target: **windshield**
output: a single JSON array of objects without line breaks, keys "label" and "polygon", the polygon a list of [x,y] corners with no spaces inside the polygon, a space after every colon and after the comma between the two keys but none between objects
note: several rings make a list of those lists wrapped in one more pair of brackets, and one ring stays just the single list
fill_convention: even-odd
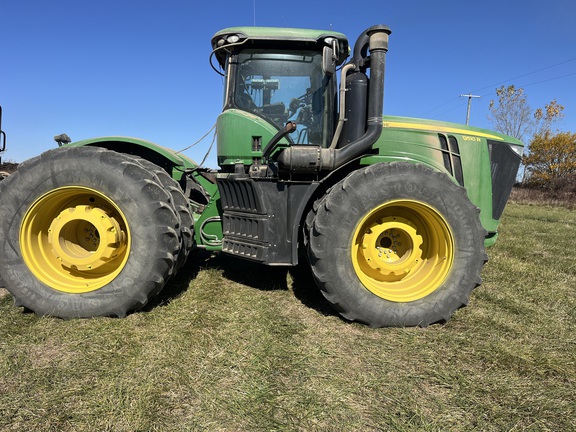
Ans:
[{"label": "windshield", "polygon": [[328,89],[329,79],[322,71],[322,54],[315,52],[288,51],[272,53],[262,50],[245,50],[237,56],[236,62],[233,104],[236,108],[256,114],[273,124],[279,129],[283,128],[288,121],[296,122],[297,126],[296,132],[289,136],[295,143],[302,144],[327,145],[332,131],[333,119],[330,95]]}]

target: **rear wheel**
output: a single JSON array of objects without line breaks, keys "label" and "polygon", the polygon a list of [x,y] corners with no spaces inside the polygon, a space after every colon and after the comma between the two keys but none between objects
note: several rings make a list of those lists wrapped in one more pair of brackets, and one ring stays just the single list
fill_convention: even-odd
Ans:
[{"label": "rear wheel", "polygon": [[80,147],[53,150],[21,165],[15,174],[6,179],[0,199],[0,270],[4,283],[15,299],[16,304],[24,306],[41,315],[51,315],[63,317],[124,316],[128,311],[141,307],[162,288],[167,278],[172,274],[180,246],[178,235],[178,217],[170,204],[171,196],[163,188],[155,175],[127,156],[100,148]]},{"label": "rear wheel", "polygon": [[373,165],[354,172],[333,187],[314,208],[314,218],[308,217],[309,232],[308,249],[313,273],[324,295],[345,318],[364,322],[374,327],[389,326],[423,326],[448,320],[456,309],[467,304],[470,292],[480,283],[480,271],[486,259],[484,248],[484,231],[479,220],[479,210],[470,203],[463,188],[456,185],[446,176],[419,165],[399,163]]},{"label": "rear wheel", "polygon": [[171,201],[173,208],[179,219],[180,241],[180,249],[175,266],[175,272],[183,267],[192,248],[194,243],[194,221],[190,209],[189,201],[184,195],[178,183],[163,169],[159,166],[145,159],[134,157],[135,160],[157,177],[159,182],[162,186],[171,196]]}]

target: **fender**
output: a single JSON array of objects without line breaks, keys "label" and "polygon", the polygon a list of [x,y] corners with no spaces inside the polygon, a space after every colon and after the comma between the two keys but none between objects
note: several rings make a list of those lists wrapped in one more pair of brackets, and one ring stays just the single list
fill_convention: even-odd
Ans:
[{"label": "fender", "polygon": [[166,170],[175,180],[181,181],[186,170],[197,168],[198,164],[186,156],[164,147],[149,141],[137,138],[116,136],[103,137],[93,138],[75,142],[65,145],[76,147],[87,146],[100,147],[122,153],[139,156],[152,162]]}]

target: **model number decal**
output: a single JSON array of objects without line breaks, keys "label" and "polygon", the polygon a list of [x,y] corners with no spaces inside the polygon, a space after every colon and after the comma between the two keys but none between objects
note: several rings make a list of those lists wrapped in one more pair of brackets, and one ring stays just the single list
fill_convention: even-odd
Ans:
[{"label": "model number decal", "polygon": [[481,138],[473,136],[469,136],[463,135],[462,138],[464,141],[468,141],[481,142]]}]

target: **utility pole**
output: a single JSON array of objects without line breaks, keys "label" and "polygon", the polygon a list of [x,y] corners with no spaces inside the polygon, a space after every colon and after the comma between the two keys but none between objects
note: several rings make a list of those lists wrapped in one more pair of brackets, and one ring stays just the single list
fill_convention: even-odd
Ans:
[{"label": "utility pole", "polygon": [[469,125],[470,112],[471,106],[471,102],[472,98],[480,98],[481,96],[469,94],[462,94],[461,97],[468,97],[467,111],[466,120],[466,125]]}]

